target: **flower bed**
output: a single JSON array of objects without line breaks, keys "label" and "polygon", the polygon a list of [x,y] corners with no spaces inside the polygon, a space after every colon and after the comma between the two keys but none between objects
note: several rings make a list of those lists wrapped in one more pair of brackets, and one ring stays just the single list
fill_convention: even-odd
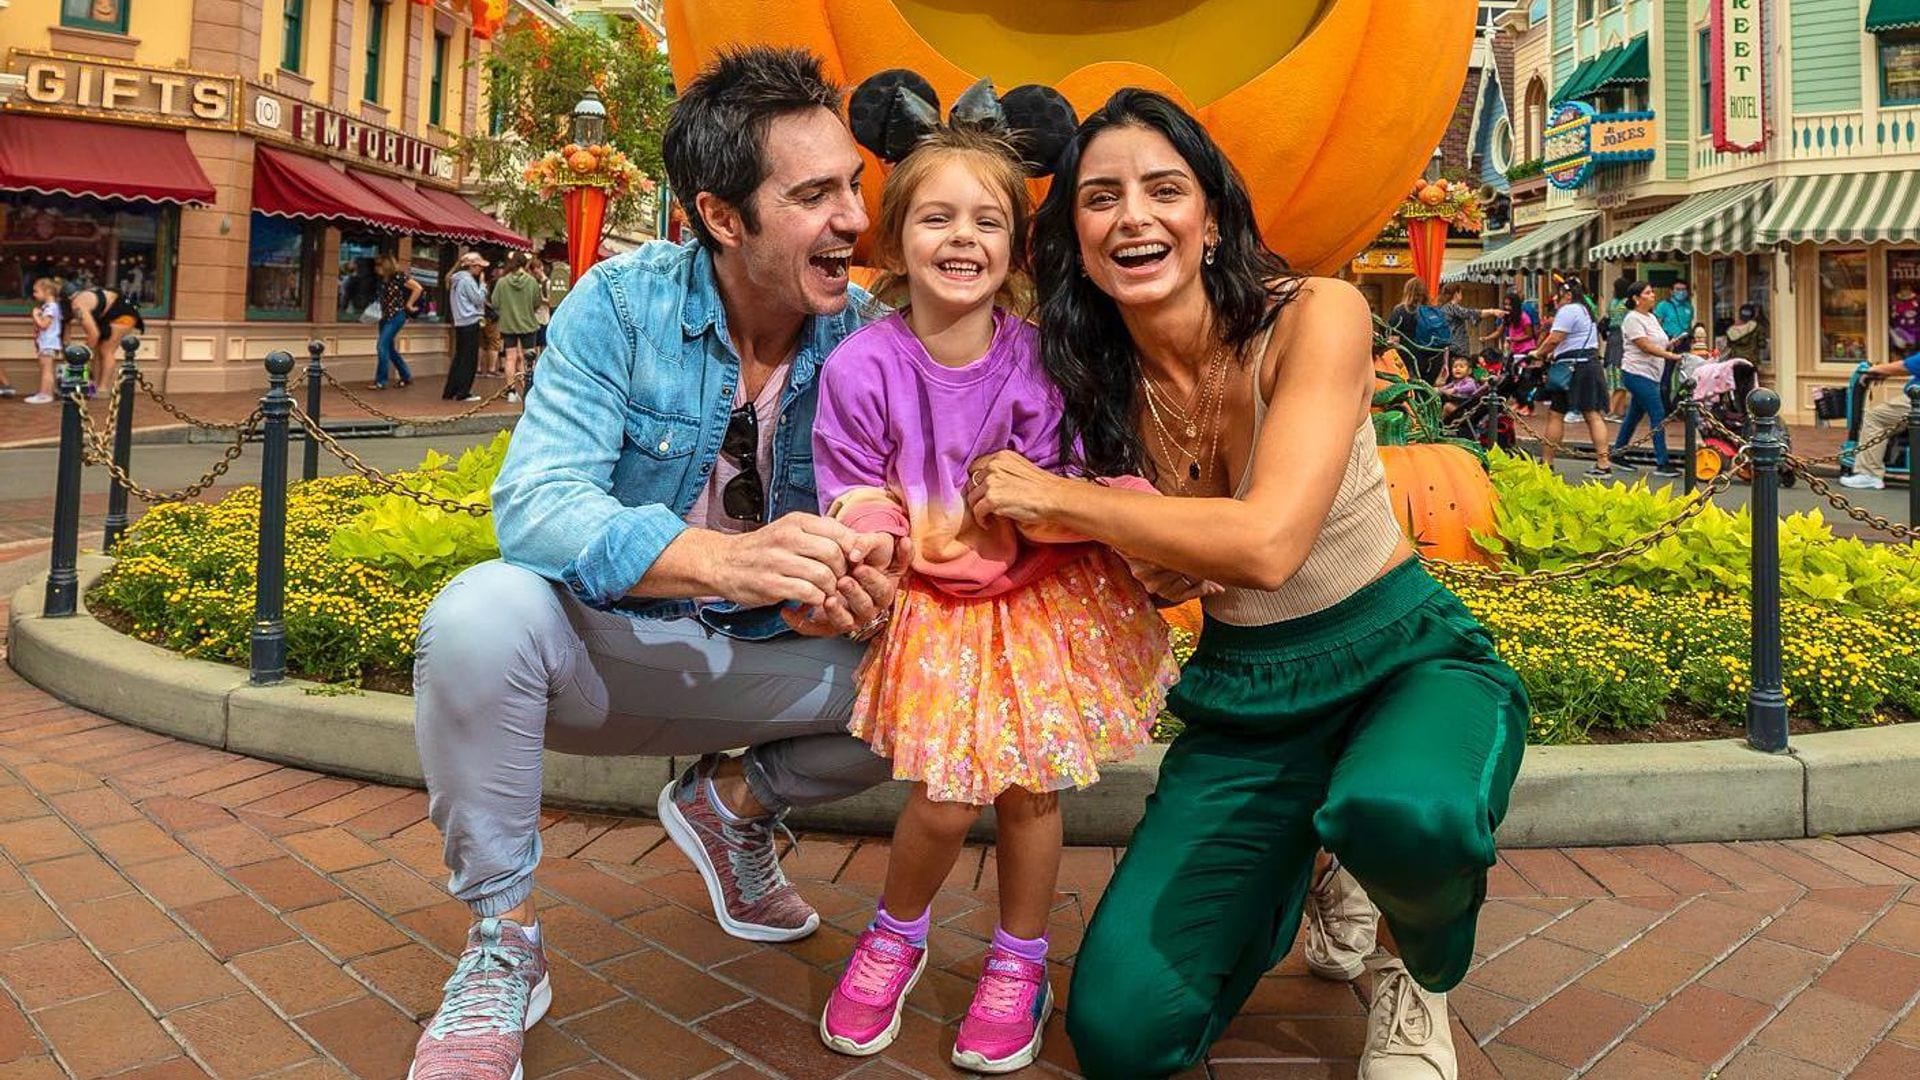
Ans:
[{"label": "flower bed", "polygon": [[[1535,742],[1568,742],[1655,729],[1679,716],[1736,724],[1743,717],[1748,686],[1747,516],[1709,509],[1672,539],[1619,566],[1574,583],[1507,588],[1456,580],[1450,582],[1524,680],[1535,704],[1531,735]],[[425,508],[401,496],[379,494],[357,477],[294,484],[288,509],[288,670],[302,677],[404,692],[410,681],[415,627],[433,595],[457,571],[497,554],[489,518]],[[1834,539],[1818,515],[1798,515],[1783,524],[1785,683],[1792,713],[1799,724],[1841,728],[1920,715],[1920,563],[1913,549]],[[88,596],[93,611],[130,634],[192,656],[238,664],[248,662],[259,493],[247,487],[216,503],[160,506],[140,519],[117,550],[118,562]],[[1499,496],[1496,534],[1478,538],[1519,568],[1555,568],[1615,547],[1673,517],[1676,499],[1640,486],[1567,485],[1530,462],[1496,456],[1491,464]],[[507,443],[504,434],[454,461],[435,453],[401,482],[443,497],[484,504]],[[1160,724],[1163,738],[1179,728],[1171,716]]]}]

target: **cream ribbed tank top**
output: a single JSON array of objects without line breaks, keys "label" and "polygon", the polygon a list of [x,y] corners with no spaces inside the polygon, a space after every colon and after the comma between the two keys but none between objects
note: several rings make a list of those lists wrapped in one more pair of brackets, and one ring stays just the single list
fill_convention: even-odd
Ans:
[{"label": "cream ribbed tank top", "polygon": [[[1229,588],[1202,601],[1208,617],[1239,626],[1261,626],[1309,615],[1333,606],[1377,578],[1400,545],[1402,532],[1393,512],[1371,420],[1362,421],[1354,435],[1341,485],[1313,546],[1301,568],[1275,591]],[[1268,408],[1259,383],[1260,363],[1253,368],[1254,432],[1256,448]],[[1233,498],[1244,498],[1252,476],[1254,455],[1251,451]]]}]

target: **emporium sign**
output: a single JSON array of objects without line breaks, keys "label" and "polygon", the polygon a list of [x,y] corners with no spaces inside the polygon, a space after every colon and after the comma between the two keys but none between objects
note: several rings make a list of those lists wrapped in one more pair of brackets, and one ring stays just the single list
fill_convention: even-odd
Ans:
[{"label": "emporium sign", "polygon": [[1712,0],[1709,49],[1713,64],[1711,111],[1713,143],[1716,150],[1724,152],[1752,152],[1764,149],[1767,142],[1764,51],[1766,42],[1763,0]]},{"label": "emporium sign", "polygon": [[1550,117],[1545,134],[1545,172],[1551,185],[1566,191],[1583,187],[1591,178],[1597,166],[1653,160],[1657,146],[1654,112],[1646,111],[1600,114],[1583,101],[1564,101]]},{"label": "emporium sign", "polygon": [[249,82],[245,118],[250,129],[309,150],[317,150],[352,164],[367,164],[421,179],[451,182],[454,174],[454,160],[445,150],[382,125],[371,124],[348,115],[285,96]]}]

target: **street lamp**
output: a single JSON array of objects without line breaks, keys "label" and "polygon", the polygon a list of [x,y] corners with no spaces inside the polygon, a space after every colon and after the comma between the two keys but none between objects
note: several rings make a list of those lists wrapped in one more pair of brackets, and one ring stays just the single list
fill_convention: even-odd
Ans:
[{"label": "street lamp", "polygon": [[607,112],[596,89],[589,87],[572,110],[572,141],[582,146],[598,145],[604,141],[607,121]]}]

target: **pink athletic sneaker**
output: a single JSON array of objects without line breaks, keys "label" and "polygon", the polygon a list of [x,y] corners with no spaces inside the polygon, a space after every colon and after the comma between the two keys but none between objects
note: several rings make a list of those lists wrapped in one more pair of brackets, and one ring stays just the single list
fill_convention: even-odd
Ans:
[{"label": "pink athletic sneaker", "polygon": [[1044,1026],[1052,1007],[1052,994],[1044,964],[1026,960],[995,947],[989,951],[970,1008],[961,1025],[951,1059],[954,1066],[980,1073],[1012,1073],[1033,1063],[1041,1048]]},{"label": "pink athletic sneaker", "polygon": [[660,792],[656,810],[668,836],[688,856],[702,876],[719,925],[733,937],[760,942],[788,942],[813,934],[819,923],[818,913],[801,897],[782,871],[775,842],[776,833],[791,835],[775,816],[728,822],[707,797],[707,781],[717,760],[711,756],[701,759]]},{"label": "pink athletic sneaker", "polygon": [[893,1042],[899,1030],[904,1002],[926,966],[927,950],[890,931],[875,927],[861,934],[846,969],[823,1011],[819,1027],[821,1038],[830,1049],[855,1057],[878,1053]]},{"label": "pink athletic sneaker", "polygon": [[444,989],[443,1003],[419,1038],[408,1080],[522,1080],[521,1058],[525,1032],[548,1011],[552,995],[544,951],[532,943],[516,923],[488,917],[471,928],[468,943]]}]

